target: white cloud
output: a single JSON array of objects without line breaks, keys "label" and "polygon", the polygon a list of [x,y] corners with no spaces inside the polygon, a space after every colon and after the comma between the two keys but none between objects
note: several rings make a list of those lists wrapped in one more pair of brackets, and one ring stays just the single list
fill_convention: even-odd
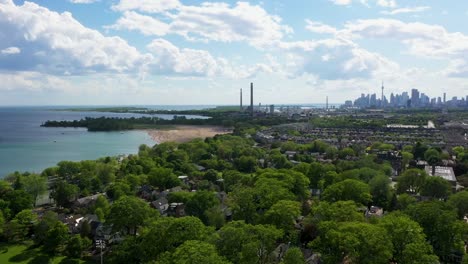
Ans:
[{"label": "white cloud", "polygon": [[153,54],[154,59],[149,66],[149,71],[157,74],[170,75],[195,76],[208,77],[219,76],[236,79],[250,77],[261,72],[271,72],[274,70],[265,64],[260,64],[250,67],[232,65],[226,58],[215,58],[208,51],[183,48],[181,49],[168,41],[163,39],[154,39],[146,48]]},{"label": "white cloud", "polygon": [[224,3],[203,3],[198,6],[189,6],[179,5],[176,12],[173,14],[165,13],[170,21],[166,24],[151,16],[145,16],[134,13],[124,13],[123,17],[114,24],[106,28],[137,30],[145,34],[151,34],[160,36],[164,35],[163,33],[180,35],[190,41],[212,41],[227,42],[244,41],[253,46],[260,47],[266,46],[272,43],[280,40],[287,34],[292,32],[291,28],[281,24],[281,18],[269,14],[260,6],[256,5],[252,5],[246,2],[238,2],[234,7]]},{"label": "white cloud", "polygon": [[2,80],[2,84],[0,87],[0,91],[19,90],[34,91],[38,92],[43,91],[71,91],[71,84],[67,81],[59,77],[51,75],[36,72],[26,71],[22,71],[20,72],[0,72],[0,79]]},{"label": "white cloud", "polygon": [[101,0],[68,0],[72,3],[79,4],[89,4],[94,3],[99,1]]},{"label": "white cloud", "polygon": [[9,56],[0,60],[0,69],[24,71],[37,71],[62,75],[69,74],[82,74],[106,71],[113,72],[136,72],[152,58],[149,54],[143,55],[135,48],[131,46],[124,40],[118,37],[105,37],[100,32],[84,27],[67,12],[59,14],[31,2],[26,2],[19,7],[8,1],[3,1],[0,5],[0,43],[7,47],[21,47],[21,53],[14,58]]},{"label": "white cloud", "polygon": [[437,25],[433,25],[417,22],[407,23],[399,20],[391,19],[369,19],[367,20],[359,20],[347,23],[344,29],[339,32],[338,35],[349,36],[356,38],[390,39],[399,40],[408,47],[408,52],[413,55],[433,59],[448,60],[451,66],[444,71],[448,77],[463,77],[468,78],[468,36],[458,32],[450,33],[444,27]]},{"label": "white cloud", "polygon": [[398,5],[397,4],[395,0],[378,0],[377,3],[378,6],[390,8],[394,8]]},{"label": "white cloud", "polygon": [[156,19],[149,16],[142,15],[132,11],[125,11],[123,16],[118,19],[116,23],[110,26],[104,27],[108,29],[120,30],[124,29],[131,30],[136,30],[141,32],[142,34],[147,35],[163,36],[166,35],[169,29],[169,25]]},{"label": "white cloud", "polygon": [[[328,0],[336,5],[338,5],[347,6],[353,4],[353,2],[359,2],[359,3],[368,7],[370,7],[369,2],[369,0]],[[370,1],[375,2],[375,5],[386,8],[395,8],[397,7],[397,3],[396,0],[372,0]]]},{"label": "white cloud", "polygon": [[337,5],[350,5],[352,2],[352,0],[329,0],[332,2]]},{"label": "white cloud", "polygon": [[307,19],[306,20],[306,24],[307,22],[306,29],[308,30],[315,33],[324,34],[335,34],[337,33],[337,29],[331,26],[325,24],[321,22],[314,21]]},{"label": "white cloud", "polygon": [[426,6],[418,6],[416,7],[410,7],[400,8],[389,11],[383,11],[380,13],[384,14],[389,15],[394,15],[410,13],[415,13],[424,12],[430,9],[432,7]]},{"label": "white cloud", "polygon": [[6,48],[2,50],[0,50],[0,54],[10,55],[17,54],[21,53],[21,50],[17,47],[10,47]]},{"label": "white cloud", "polygon": [[286,65],[287,71],[293,79],[304,74],[311,74],[319,77],[320,79],[331,80],[362,78],[371,78],[379,72],[386,72],[397,71],[399,67],[397,64],[376,53],[373,53],[361,48],[356,44],[347,40],[337,38],[333,39],[327,39],[315,41],[284,42],[279,45],[280,49],[287,54]]},{"label": "white cloud", "polygon": [[116,11],[124,11],[137,10],[142,12],[151,13],[161,13],[170,10],[176,9],[180,7],[181,3],[177,0],[122,0],[116,5],[112,5],[112,9]]}]

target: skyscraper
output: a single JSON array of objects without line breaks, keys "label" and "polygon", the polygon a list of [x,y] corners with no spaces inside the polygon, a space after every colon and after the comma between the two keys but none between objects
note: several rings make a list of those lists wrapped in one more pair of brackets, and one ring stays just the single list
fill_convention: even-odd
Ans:
[{"label": "skyscraper", "polygon": [[419,105],[419,91],[416,89],[412,89],[411,92],[411,106],[414,107],[418,107]]}]

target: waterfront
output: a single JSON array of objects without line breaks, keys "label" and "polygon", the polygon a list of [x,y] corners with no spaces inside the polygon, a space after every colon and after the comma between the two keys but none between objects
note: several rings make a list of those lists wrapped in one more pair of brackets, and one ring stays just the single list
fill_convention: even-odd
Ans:
[{"label": "waterfront", "polygon": [[[74,120],[86,117],[140,117],[146,115],[125,113],[79,112],[75,111],[71,112],[53,110],[49,107],[0,107],[0,179],[13,171],[27,171],[40,172],[45,168],[53,166],[58,162],[64,160],[70,160],[74,161],[96,159],[102,157],[137,153],[139,144],[153,145],[157,143],[144,131],[100,132],[89,132],[83,128],[48,128],[39,126],[47,120]],[[173,115],[154,115],[162,118],[171,119]],[[180,108],[164,106],[159,108],[174,109]]]}]

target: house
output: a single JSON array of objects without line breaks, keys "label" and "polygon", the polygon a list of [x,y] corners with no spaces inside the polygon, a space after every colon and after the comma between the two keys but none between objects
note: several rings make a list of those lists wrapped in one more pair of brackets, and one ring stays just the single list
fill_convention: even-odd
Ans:
[{"label": "house", "polygon": [[185,205],[182,203],[171,203],[167,211],[167,215],[170,216],[181,217],[185,216]]},{"label": "house", "polygon": [[96,201],[98,197],[106,194],[98,193],[97,194],[80,198],[75,201],[73,205],[74,208],[81,208],[93,206]]},{"label": "house", "polygon": [[180,175],[182,176],[178,176],[178,179],[183,183],[187,185],[188,185],[189,177],[185,175]]},{"label": "house", "polygon": [[366,210],[365,215],[367,217],[373,217],[371,216],[380,217],[383,215],[383,208],[382,208],[375,206],[371,206],[370,208]]},{"label": "house", "polygon": [[452,167],[437,166],[431,167],[433,166],[425,166],[425,170],[428,175],[440,177],[446,180],[455,188],[457,184],[457,179],[456,179],[454,171]]},{"label": "house", "polygon": [[169,205],[168,200],[164,197],[163,197],[151,202],[151,206],[156,209],[158,210],[161,215],[166,215],[167,209],[168,211]]}]

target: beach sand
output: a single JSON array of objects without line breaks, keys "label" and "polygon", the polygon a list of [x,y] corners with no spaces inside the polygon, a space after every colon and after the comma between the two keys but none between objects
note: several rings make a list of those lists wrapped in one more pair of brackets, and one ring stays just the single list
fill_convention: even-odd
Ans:
[{"label": "beach sand", "polygon": [[146,130],[147,132],[153,140],[159,143],[168,142],[176,142],[180,143],[187,142],[193,139],[200,138],[204,139],[208,137],[212,137],[218,134],[223,134],[230,133],[233,131],[222,127],[210,126],[184,126],[175,126],[168,129],[150,129]]}]

